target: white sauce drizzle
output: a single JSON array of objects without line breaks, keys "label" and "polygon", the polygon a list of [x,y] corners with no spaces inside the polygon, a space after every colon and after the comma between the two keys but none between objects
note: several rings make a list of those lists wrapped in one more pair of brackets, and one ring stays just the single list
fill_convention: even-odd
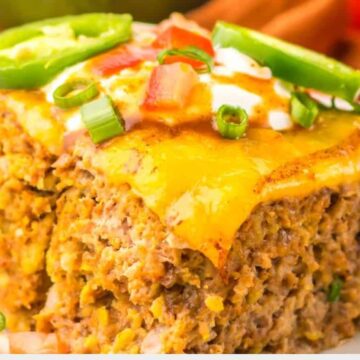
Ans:
[{"label": "white sauce drizzle", "polygon": [[205,74],[199,74],[199,78],[201,83],[207,84],[211,83],[212,79],[211,80],[211,75],[207,73],[203,73]]},{"label": "white sauce drizzle", "polygon": [[279,110],[271,110],[273,111],[269,111],[268,117],[268,121],[271,128],[278,131],[287,130],[293,127],[293,123],[289,114],[283,111]]},{"label": "white sauce drizzle", "polygon": [[291,98],[291,92],[284,82],[280,80],[275,80],[274,83],[274,89],[275,93],[281,97],[289,99]]},{"label": "white sauce drizzle", "polygon": [[262,98],[255,94],[249,92],[237,86],[233,85],[214,84],[211,88],[212,94],[212,109],[215,113],[219,108],[219,107],[225,104],[235,106],[239,106],[243,108],[249,115],[251,115],[253,108],[257,105],[262,102]]},{"label": "white sauce drizzle", "polygon": [[230,76],[236,73],[242,73],[258,78],[265,79],[269,79],[273,76],[271,70],[267,67],[261,67],[257,62],[233,48],[219,48],[214,51],[216,51],[215,62],[221,65],[219,66],[215,66],[213,70],[214,73],[219,75]]},{"label": "white sauce drizzle", "polygon": [[349,112],[354,110],[353,106],[350,103],[343,99],[339,98],[335,98],[334,101],[335,108],[344,111],[349,111]]},{"label": "white sauce drizzle", "polygon": [[313,91],[312,89],[309,93],[310,97],[322,105],[328,108],[331,108],[332,106],[332,96],[325,94],[322,93],[318,91]]},{"label": "white sauce drizzle", "polygon": [[85,127],[82,121],[80,111],[76,110],[78,111],[75,112],[70,116],[66,119],[66,128],[68,132],[76,131],[81,129],[85,128]]},{"label": "white sauce drizzle", "polygon": [[347,101],[343,99],[326,94],[325,94],[321,92],[312,90],[313,91],[309,91],[310,96],[315,100],[324,106],[328,108],[330,108],[334,105],[335,108],[342,111],[346,111],[350,112],[354,110],[354,107]]}]

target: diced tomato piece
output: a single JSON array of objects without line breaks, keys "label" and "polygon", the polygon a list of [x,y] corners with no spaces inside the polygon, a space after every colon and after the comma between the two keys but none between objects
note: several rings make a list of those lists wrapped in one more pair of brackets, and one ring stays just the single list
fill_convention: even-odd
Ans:
[{"label": "diced tomato piece", "polygon": [[348,12],[351,22],[352,25],[357,28],[360,29],[360,4],[359,0],[348,0]]},{"label": "diced tomato piece", "polygon": [[112,51],[93,60],[92,66],[92,70],[97,74],[101,76],[109,76],[114,74],[126,68],[136,66],[142,61],[139,57],[132,54],[126,49],[121,49],[121,48]]},{"label": "diced tomato piece", "polygon": [[199,80],[198,75],[190,65],[178,62],[170,65],[161,65],[155,68],[152,73],[150,79],[145,99],[143,103],[143,108],[146,110],[159,110],[176,109],[185,106],[192,89]]},{"label": "diced tomato piece", "polygon": [[91,67],[93,71],[97,74],[101,76],[109,76],[117,73],[123,69],[136,66],[142,62],[148,60],[155,60],[158,53],[158,50],[151,47],[144,48],[131,46],[122,46],[111,51],[101,55],[95,58],[92,62]]},{"label": "diced tomato piece", "polygon": [[210,39],[193,32],[187,30],[176,26],[170,26],[161,33],[159,35],[153,44],[154,47],[163,48],[182,48],[188,46],[195,46],[208,53],[209,55],[214,56],[214,50]]}]

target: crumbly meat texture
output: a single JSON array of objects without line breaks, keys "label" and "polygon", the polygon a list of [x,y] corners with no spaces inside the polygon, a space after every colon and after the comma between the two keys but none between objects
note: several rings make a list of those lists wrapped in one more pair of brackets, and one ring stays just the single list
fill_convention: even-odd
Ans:
[{"label": "crumbly meat texture", "polygon": [[[71,352],[157,353],[241,353],[264,352],[291,353],[320,351],[336,345],[344,339],[354,335],[360,312],[359,234],[360,230],[360,184],[345,184],[335,189],[325,188],[304,198],[291,198],[260,204],[240,228],[224,268],[218,269],[199,252],[176,248],[176,238],[127,186],[113,187],[106,183],[102,175],[94,172],[84,158],[64,155],[56,162],[57,175],[61,180],[56,212],[57,219],[47,257],[48,272],[53,284],[49,292],[46,305],[37,317],[37,329],[41,331],[55,331],[69,347]],[[338,277],[344,280],[340,300],[332,303],[326,299],[331,282]]]},{"label": "crumbly meat texture", "polygon": [[23,132],[16,120],[14,114],[7,110],[4,105],[0,103],[0,265],[0,308],[7,316],[7,325],[10,330],[30,330],[34,325],[32,315],[38,312],[44,303],[50,282],[45,270],[45,254],[49,243],[54,221],[55,189],[55,179],[51,173],[50,167],[54,160],[50,154]]}]

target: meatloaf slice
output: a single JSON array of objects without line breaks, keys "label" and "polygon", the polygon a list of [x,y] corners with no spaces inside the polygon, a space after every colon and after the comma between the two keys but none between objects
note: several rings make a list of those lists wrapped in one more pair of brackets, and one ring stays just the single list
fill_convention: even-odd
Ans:
[{"label": "meatloaf slice", "polygon": [[[90,168],[83,158],[64,154],[57,163],[57,174],[62,180],[60,187],[62,194],[57,202],[57,220],[48,254],[48,272],[53,283],[45,307],[37,317],[37,328],[41,331],[55,331],[68,345],[72,352],[157,353],[250,353],[257,352],[293,353],[318,351],[335,345],[354,334],[360,313],[360,249],[358,235],[360,231],[360,184],[356,182],[332,188],[323,188],[307,196],[291,197],[259,204],[239,229],[224,267],[218,268],[199,251],[178,248],[174,236],[130,189],[127,185],[118,186],[110,185],[102,174]],[[335,301],[327,296],[334,280],[340,279],[343,284],[339,299]]]}]

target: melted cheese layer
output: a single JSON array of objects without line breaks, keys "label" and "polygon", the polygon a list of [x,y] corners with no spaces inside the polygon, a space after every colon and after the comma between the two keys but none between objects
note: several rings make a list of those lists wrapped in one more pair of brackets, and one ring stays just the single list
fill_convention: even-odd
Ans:
[{"label": "melted cheese layer", "polygon": [[128,183],[136,194],[156,213],[164,224],[178,237],[180,246],[202,251],[216,266],[221,266],[239,228],[255,207],[262,202],[280,198],[305,195],[322,187],[332,187],[342,183],[350,182],[360,178],[360,117],[338,113],[328,112],[323,114],[315,127],[311,130],[297,130],[282,134],[269,129],[250,129],[246,138],[236,141],[229,141],[219,138],[212,131],[187,128],[174,132],[167,128],[150,125],[131,131],[125,136],[117,138],[101,147],[96,147],[87,140],[83,143],[78,144],[77,152],[84,156],[91,166],[104,175],[110,183],[116,186],[120,184]]},{"label": "melted cheese layer", "polygon": [[[351,114],[327,111],[323,113],[311,130],[296,128],[284,133],[262,128],[250,128],[246,137],[237,141],[225,140],[212,130],[207,121],[194,124],[189,123],[177,129],[150,122],[139,124],[125,135],[114,139],[100,146],[95,146],[86,135],[77,142],[76,152],[86,157],[90,167],[102,173],[110,183],[116,186],[127,183],[144,202],[177,237],[177,245],[201,251],[217,266],[222,265],[234,239],[237,230],[256,206],[262,202],[286,197],[306,195],[325,186],[330,187],[360,179],[360,117]],[[25,132],[54,154],[59,155],[63,150],[63,138],[65,130],[62,111],[48,103],[40,92],[0,92],[0,99],[8,109],[16,113],[19,124]]]},{"label": "melted cheese layer", "polygon": [[[284,133],[262,128],[250,128],[246,137],[238,141],[225,140],[212,130],[207,121],[185,124],[177,129],[150,122],[139,124],[125,135],[114,139],[100,146],[95,146],[86,135],[77,142],[76,152],[86,157],[90,167],[102,173],[110,183],[116,186],[127,183],[144,202],[177,237],[177,245],[201,251],[217,266],[221,266],[239,228],[256,206],[262,202],[286,197],[306,195],[325,186],[330,187],[360,179],[360,117],[351,114],[327,111],[323,113],[311,130],[296,128]],[[40,92],[0,92],[0,101],[17,114],[18,121],[23,130],[55,155],[62,153],[64,130],[63,111],[48,103]]]}]

